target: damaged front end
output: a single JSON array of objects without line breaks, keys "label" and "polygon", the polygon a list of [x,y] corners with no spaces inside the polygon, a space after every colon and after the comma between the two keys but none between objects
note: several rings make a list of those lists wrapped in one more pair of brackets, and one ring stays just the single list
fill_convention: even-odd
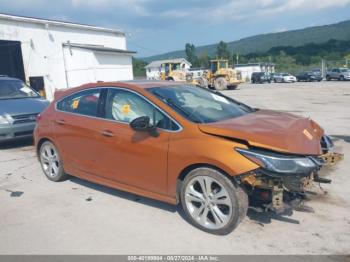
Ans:
[{"label": "damaged front end", "polygon": [[247,149],[236,148],[236,151],[255,163],[260,166],[260,168],[240,176],[242,182],[248,190],[252,201],[257,206],[264,207],[265,210],[272,210],[278,212],[284,211],[288,201],[304,197],[309,191],[314,183],[331,183],[331,180],[319,177],[319,171],[322,167],[327,166],[334,165],[338,162],[343,159],[343,154],[333,153],[333,144],[331,140],[328,136],[323,136],[321,140],[321,145],[323,154],[319,156],[291,155],[278,153],[266,150],[253,148]]}]

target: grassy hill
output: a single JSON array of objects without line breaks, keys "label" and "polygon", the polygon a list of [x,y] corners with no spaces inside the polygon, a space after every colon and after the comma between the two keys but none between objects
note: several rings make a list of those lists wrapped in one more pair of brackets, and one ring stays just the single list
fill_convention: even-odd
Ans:
[{"label": "grassy hill", "polygon": [[[305,29],[294,30],[277,33],[262,34],[227,43],[229,44],[229,49],[234,51],[234,53],[246,54],[251,53],[262,53],[267,51],[276,46],[301,46],[310,43],[324,43],[331,39],[340,40],[350,40],[350,19],[339,23],[328,25],[305,28]],[[149,57],[143,58],[141,59],[148,62],[156,60],[181,57],[186,57],[184,49],[175,51]],[[215,56],[216,48],[216,44],[201,46],[196,47],[197,56],[207,52],[209,56]],[[188,42],[192,42],[190,38]]]}]

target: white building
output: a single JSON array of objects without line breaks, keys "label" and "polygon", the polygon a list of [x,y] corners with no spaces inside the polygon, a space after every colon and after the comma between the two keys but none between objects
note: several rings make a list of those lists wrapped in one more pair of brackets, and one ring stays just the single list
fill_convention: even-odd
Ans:
[{"label": "white building", "polygon": [[0,73],[14,77],[20,78],[39,91],[44,86],[47,97],[50,101],[56,89],[78,86],[84,83],[102,81],[133,80],[132,63],[132,51],[127,51],[125,33],[118,30],[104,28],[74,23],[34,18],[0,14]]},{"label": "white building", "polygon": [[168,68],[165,66],[161,66],[170,63],[177,64],[177,68],[175,69],[179,69],[187,71],[191,67],[191,63],[184,58],[177,58],[175,59],[160,60],[154,61],[152,62],[145,67],[146,71],[147,79],[150,80],[159,80],[160,78],[160,74],[165,72]]},{"label": "white building", "polygon": [[275,64],[271,63],[250,63],[248,64],[238,64],[234,65],[234,68],[241,73],[242,77],[242,79],[246,81],[246,82],[250,82],[252,73],[257,72],[261,72],[274,73],[275,71]]}]

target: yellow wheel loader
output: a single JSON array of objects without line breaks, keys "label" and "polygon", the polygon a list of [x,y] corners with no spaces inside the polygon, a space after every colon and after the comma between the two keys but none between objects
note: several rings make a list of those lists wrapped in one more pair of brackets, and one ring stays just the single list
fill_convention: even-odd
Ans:
[{"label": "yellow wheel loader", "polygon": [[210,61],[210,69],[204,71],[202,77],[195,80],[197,84],[203,87],[210,87],[217,90],[236,89],[239,84],[244,82],[242,79],[241,74],[234,69],[228,67],[228,60],[222,59],[216,59]]},{"label": "yellow wheel loader", "polygon": [[160,80],[177,81],[186,81],[186,72],[184,68],[181,68],[181,67],[180,63],[176,63],[168,62],[167,63],[163,63],[161,66],[161,69]]}]

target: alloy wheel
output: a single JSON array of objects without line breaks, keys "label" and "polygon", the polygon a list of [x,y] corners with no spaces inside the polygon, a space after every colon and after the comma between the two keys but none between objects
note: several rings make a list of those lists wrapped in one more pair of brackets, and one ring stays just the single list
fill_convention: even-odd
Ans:
[{"label": "alloy wheel", "polygon": [[41,148],[40,157],[42,167],[46,175],[50,177],[55,177],[59,175],[60,161],[58,153],[56,149],[51,143],[47,143]]},{"label": "alloy wheel", "polygon": [[202,226],[209,229],[219,229],[224,227],[230,221],[232,214],[232,202],[227,191],[221,183],[212,177],[206,176],[195,176],[188,184],[185,191],[185,202],[189,213],[196,222]]}]

